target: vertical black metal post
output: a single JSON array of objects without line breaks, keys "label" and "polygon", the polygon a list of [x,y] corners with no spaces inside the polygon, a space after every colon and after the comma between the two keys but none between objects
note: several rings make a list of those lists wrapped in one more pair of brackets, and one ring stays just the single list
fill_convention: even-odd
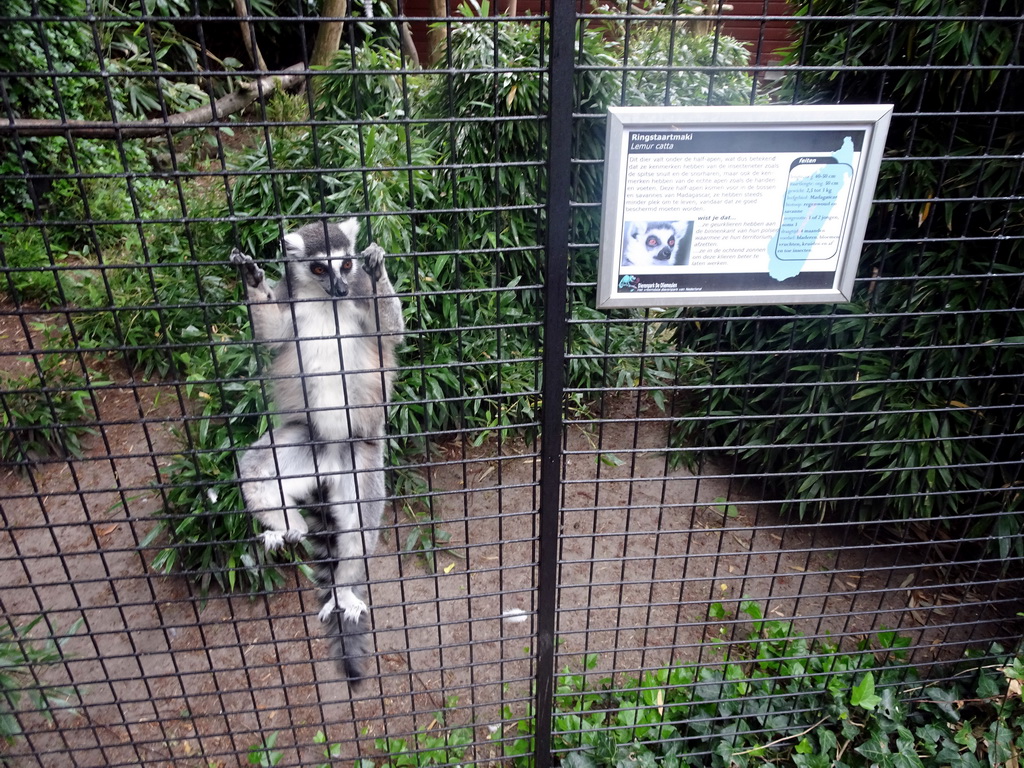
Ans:
[{"label": "vertical black metal post", "polygon": [[552,762],[551,744],[557,592],[559,522],[560,518],[563,394],[565,374],[565,349],[568,321],[567,283],[570,224],[570,194],[573,104],[573,62],[575,19],[574,0],[552,0],[551,17],[549,87],[549,141],[542,402],[542,417],[537,632],[535,755],[535,768],[549,768]]}]

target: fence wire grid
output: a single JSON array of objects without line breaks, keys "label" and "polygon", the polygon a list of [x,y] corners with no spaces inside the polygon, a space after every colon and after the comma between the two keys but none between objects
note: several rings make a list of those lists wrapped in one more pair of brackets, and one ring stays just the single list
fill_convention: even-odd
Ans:
[{"label": "fence wire grid", "polygon": [[[901,2],[614,3],[365,1],[360,3],[14,0],[0,13],[0,445],[2,456],[0,759],[11,766],[466,765],[638,764],[743,765],[754,744],[771,763],[821,718],[820,694],[851,687],[869,667],[890,687],[955,677],[964,658],[996,665],[1019,645],[1022,557],[1024,136],[1023,21],[1013,3],[988,0]],[[596,267],[607,106],[893,103],[895,110],[852,302],[833,306],[595,310]],[[228,254],[236,247],[281,277],[284,236],[304,225],[351,217],[361,226],[358,248],[379,242],[407,325],[395,370],[395,391],[386,413],[387,500],[377,548],[365,555],[372,643],[368,681],[351,690],[330,658],[310,570],[317,555],[300,544],[267,553],[237,483],[237,459],[276,420],[270,355],[255,341],[242,278]]]}]

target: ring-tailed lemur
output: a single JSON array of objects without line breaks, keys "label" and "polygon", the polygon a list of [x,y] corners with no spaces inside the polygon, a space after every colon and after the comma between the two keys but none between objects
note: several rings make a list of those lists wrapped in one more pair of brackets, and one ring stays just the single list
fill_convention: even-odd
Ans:
[{"label": "ring-tailed lemur", "polygon": [[692,226],[688,221],[667,222],[663,221],[631,221],[625,223],[621,267],[634,266],[638,267],[681,266],[689,264],[690,243]]},{"label": "ring-tailed lemur", "polygon": [[256,337],[274,351],[271,374],[277,424],[244,452],[239,461],[239,478],[248,511],[257,517],[264,529],[261,538],[268,551],[310,536],[317,562],[314,571],[322,603],[319,619],[329,626],[333,654],[351,685],[365,677],[362,659],[372,651],[367,603],[365,556],[375,549],[384,503],[384,405],[391,394],[397,350],[404,331],[401,305],[385,270],[383,249],[373,243],[357,256],[358,220],[350,218],[338,224],[312,223],[285,237],[284,278],[273,286],[252,258],[234,249],[230,259],[242,269]]}]

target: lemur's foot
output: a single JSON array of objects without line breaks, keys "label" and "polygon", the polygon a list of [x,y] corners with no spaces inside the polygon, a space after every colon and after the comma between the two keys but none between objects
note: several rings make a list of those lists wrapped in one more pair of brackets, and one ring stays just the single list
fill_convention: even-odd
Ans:
[{"label": "lemur's foot", "polygon": [[293,529],[287,529],[283,531],[277,530],[268,530],[263,532],[260,537],[267,552],[276,551],[284,547],[285,544],[293,544],[302,540],[306,534],[302,531]]},{"label": "lemur's foot", "polygon": [[385,252],[380,246],[375,243],[371,243],[360,255],[362,259],[362,268],[375,281],[380,280],[384,273],[384,266]]},{"label": "lemur's foot", "polygon": [[332,614],[336,609],[341,611],[345,619],[352,622],[358,622],[364,613],[368,613],[369,609],[365,602],[358,598],[349,587],[336,588],[331,589],[331,595],[318,615],[320,621],[324,623],[330,620]]},{"label": "lemur's foot", "polygon": [[254,288],[261,287],[265,282],[265,271],[248,255],[243,253],[236,248],[231,250],[230,261],[241,269],[246,284]]}]

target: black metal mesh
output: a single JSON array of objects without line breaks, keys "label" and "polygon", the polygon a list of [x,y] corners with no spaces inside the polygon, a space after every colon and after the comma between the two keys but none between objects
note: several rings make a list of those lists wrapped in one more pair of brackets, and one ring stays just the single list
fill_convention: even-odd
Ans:
[{"label": "black metal mesh", "polygon": [[[0,704],[11,739],[0,754],[13,765],[300,765],[411,754],[415,764],[482,764],[534,756],[544,766],[606,733],[612,749],[668,739],[709,765],[708,724],[734,722],[733,733],[795,733],[818,718],[808,699],[788,696],[793,674],[767,678],[761,720],[738,712],[725,685],[700,688],[728,668],[731,686],[753,681],[749,653],[785,625],[771,653],[798,660],[811,643],[826,657],[886,659],[901,678],[941,679],[965,653],[990,663],[1017,643],[1021,561],[1022,343],[1021,19],[1000,6],[958,10],[960,58],[949,53],[950,8],[929,17],[807,6],[705,14],[689,6],[449,8],[430,31],[418,7],[377,3],[372,28],[358,4],[345,19],[339,53],[325,70],[308,68],[322,21],[308,4],[172,4],[16,3],[2,25],[0,220],[0,414],[4,455],[0,543],[3,658],[17,668]],[[896,102],[894,120],[853,302],[821,308],[594,310],[605,109],[635,103]],[[371,680],[351,693],[328,657],[301,546],[292,557],[264,554],[235,482],[235,460],[275,415],[266,355],[254,343],[230,251],[237,246],[280,275],[280,237],[303,224],[353,214],[385,249],[408,326],[388,428],[388,505],[379,549],[367,558],[375,651]],[[788,59],[766,47],[783,26],[798,44]],[[669,710],[665,697],[693,690],[703,708]],[[744,50],[731,36],[754,25],[760,30]],[[587,699],[589,721],[572,715],[583,693]],[[808,682],[821,689],[838,669]],[[763,715],[789,715],[782,728]]]}]

